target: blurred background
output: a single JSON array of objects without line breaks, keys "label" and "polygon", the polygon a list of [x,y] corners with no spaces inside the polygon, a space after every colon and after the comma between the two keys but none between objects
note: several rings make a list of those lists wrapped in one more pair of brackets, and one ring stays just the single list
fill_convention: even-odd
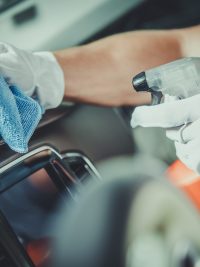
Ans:
[{"label": "blurred background", "polygon": [[0,0],[0,39],[25,49],[37,50],[46,49],[50,50],[59,49],[75,45],[113,33],[136,29],[147,28],[166,28],[181,27],[198,24],[200,20],[200,1],[196,0],[126,0],[33,0]]}]

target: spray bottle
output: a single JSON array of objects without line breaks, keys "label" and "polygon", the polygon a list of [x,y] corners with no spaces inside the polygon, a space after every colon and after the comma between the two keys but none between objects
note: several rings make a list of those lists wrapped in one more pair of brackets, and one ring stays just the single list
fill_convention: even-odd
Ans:
[{"label": "spray bottle", "polygon": [[185,58],[174,61],[142,72],[136,75],[133,79],[133,86],[136,91],[147,91],[151,92],[152,98],[152,105],[158,104],[162,102],[165,94],[172,95],[170,96],[175,96],[180,99],[186,98],[200,93],[200,58],[195,57],[191,58]]}]

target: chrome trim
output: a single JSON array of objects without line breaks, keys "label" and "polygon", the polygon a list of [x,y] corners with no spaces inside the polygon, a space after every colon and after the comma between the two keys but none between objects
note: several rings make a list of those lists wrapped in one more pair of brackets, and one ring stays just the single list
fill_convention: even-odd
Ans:
[{"label": "chrome trim", "polygon": [[8,170],[9,169],[14,167],[20,163],[21,162],[36,154],[37,154],[46,150],[49,150],[54,153],[61,159],[62,159],[62,157],[55,149],[50,146],[46,145],[47,146],[42,146],[31,151],[7,164],[6,165],[1,167],[0,170],[0,174],[2,174]]},{"label": "chrome trim", "polygon": [[0,145],[4,145],[5,143],[1,138],[0,141]]},{"label": "chrome trim", "polygon": [[[76,152],[68,152],[64,154],[62,154],[62,159],[64,159],[68,157],[79,157],[85,162],[86,166],[88,166],[97,177],[97,178],[101,179],[101,177],[99,173],[93,164],[90,160],[89,158],[88,158],[84,155],[80,153]],[[91,175],[91,172],[89,170],[87,171],[90,172]]]},{"label": "chrome trim", "polygon": [[0,175],[7,171],[8,170],[14,167],[20,163],[28,158],[37,154],[44,151],[49,150],[53,153],[60,159],[62,160],[69,157],[78,157],[82,159],[89,168],[88,171],[92,174],[89,170],[90,169],[96,177],[100,179],[101,176],[91,161],[84,155],[78,152],[69,152],[62,154],[60,154],[57,150],[50,146],[46,145],[44,146],[42,146],[33,150],[5,165],[0,168]]}]

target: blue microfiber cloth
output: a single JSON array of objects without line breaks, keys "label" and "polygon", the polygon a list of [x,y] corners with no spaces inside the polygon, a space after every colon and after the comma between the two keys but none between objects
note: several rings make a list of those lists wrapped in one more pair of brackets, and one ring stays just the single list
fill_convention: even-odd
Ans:
[{"label": "blue microfiber cloth", "polygon": [[42,109],[37,101],[36,101],[30,97],[26,96],[24,92],[19,88],[15,85],[10,84],[4,77],[0,76],[0,135],[5,142],[9,147],[15,151],[20,153],[24,153],[28,151],[28,143],[42,116]]}]

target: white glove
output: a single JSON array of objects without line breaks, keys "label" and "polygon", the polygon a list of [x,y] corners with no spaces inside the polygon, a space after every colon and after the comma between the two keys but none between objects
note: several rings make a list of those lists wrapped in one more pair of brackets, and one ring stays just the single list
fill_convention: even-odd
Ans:
[{"label": "white glove", "polygon": [[169,128],[166,133],[167,137],[174,141],[175,141],[176,153],[179,158],[190,168],[199,173],[200,173],[200,94],[186,99],[181,100],[177,100],[162,104],[154,106],[143,106],[136,108],[133,113],[131,123],[132,127],[142,126],[145,127],[156,127]]},{"label": "white glove", "polygon": [[28,96],[32,96],[35,92],[41,105],[44,109],[48,109],[57,107],[61,102],[63,98],[64,92],[64,80],[63,73],[53,54],[50,52],[30,52],[19,49],[9,44],[3,43],[0,42],[0,75],[2,75],[6,78],[12,83],[18,85]]}]

